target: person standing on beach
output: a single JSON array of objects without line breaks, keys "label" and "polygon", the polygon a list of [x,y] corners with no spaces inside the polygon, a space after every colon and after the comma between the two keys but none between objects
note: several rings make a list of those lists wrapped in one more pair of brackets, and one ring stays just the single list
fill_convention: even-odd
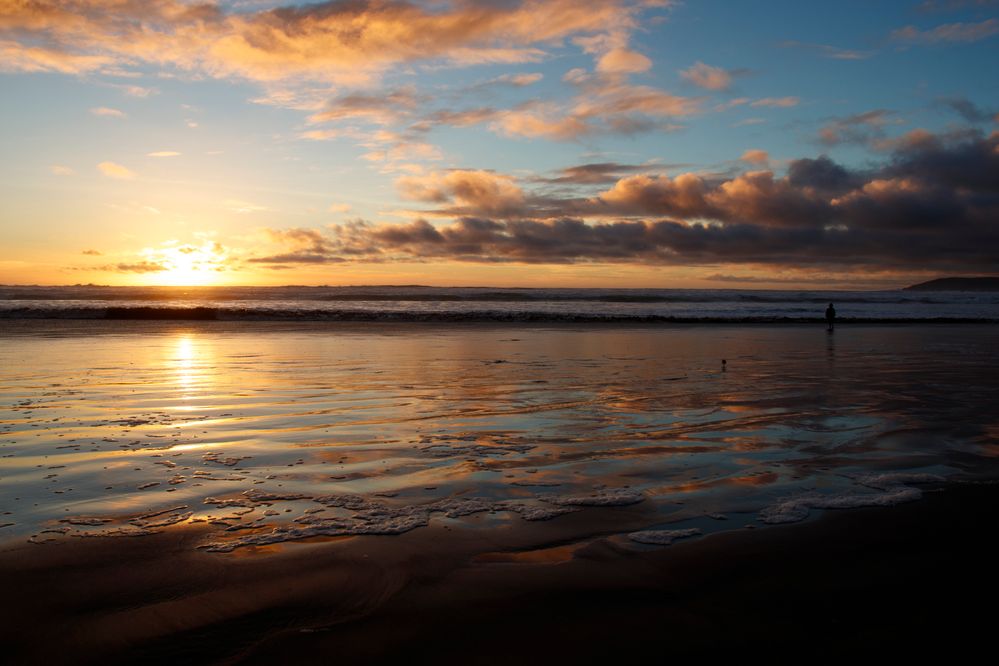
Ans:
[{"label": "person standing on beach", "polygon": [[831,332],[834,330],[834,325],[836,314],[835,308],[830,302],[825,312],[825,316],[828,326],[828,331]]}]

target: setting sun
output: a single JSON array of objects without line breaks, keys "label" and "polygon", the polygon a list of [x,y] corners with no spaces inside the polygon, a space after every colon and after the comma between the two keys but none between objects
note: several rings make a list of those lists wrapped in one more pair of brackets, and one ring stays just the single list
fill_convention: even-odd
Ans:
[{"label": "setting sun", "polygon": [[205,242],[200,246],[186,245],[161,248],[148,248],[143,251],[144,261],[149,270],[144,275],[143,284],[170,286],[206,286],[220,284],[222,272],[225,268],[227,257],[224,249],[217,243]]}]

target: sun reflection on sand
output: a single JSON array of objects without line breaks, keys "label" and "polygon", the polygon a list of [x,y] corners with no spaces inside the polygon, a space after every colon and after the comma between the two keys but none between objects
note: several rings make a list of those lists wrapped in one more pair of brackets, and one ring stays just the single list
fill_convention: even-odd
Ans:
[{"label": "sun reflection on sand", "polygon": [[175,411],[194,411],[203,409],[203,405],[193,403],[208,397],[212,394],[214,385],[219,378],[215,369],[215,349],[213,345],[207,344],[190,332],[184,332],[177,335],[167,348],[165,361],[168,372],[168,381],[172,381],[177,391],[176,395],[178,403],[169,407]]},{"label": "sun reflection on sand", "polygon": [[194,344],[190,336],[185,334],[178,337],[173,350],[174,354],[172,359],[176,373],[176,380],[183,393],[181,397],[186,400],[191,398],[191,390],[197,378],[195,362],[197,358]]}]

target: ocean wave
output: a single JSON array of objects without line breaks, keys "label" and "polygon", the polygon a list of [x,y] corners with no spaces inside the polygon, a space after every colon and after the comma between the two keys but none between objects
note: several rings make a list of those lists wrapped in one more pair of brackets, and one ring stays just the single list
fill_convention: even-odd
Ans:
[{"label": "ocean wave", "polygon": [[111,302],[154,303],[176,302],[207,304],[232,301],[353,303],[362,302],[471,303],[484,302],[536,303],[678,304],[699,303],[767,304],[792,303],[816,305],[834,301],[840,304],[974,304],[999,306],[999,292],[952,292],[916,293],[899,290],[879,291],[765,290],[717,289],[609,289],[392,286],[320,287],[291,286],[277,287],[122,287],[78,285],[70,286],[0,286],[0,303],[50,302],[103,303]]},{"label": "ocean wave", "polygon": [[[208,321],[401,322],[626,323],[824,323],[823,317],[803,314],[677,314],[673,315],[638,313],[572,312],[530,310],[464,310],[460,311],[345,309],[303,309],[216,307],[136,307],[53,307],[49,308],[33,307],[0,308],[0,320],[58,319],[77,320]],[[891,316],[859,316],[841,317],[836,321],[846,323],[988,323],[999,322],[995,317],[915,316],[900,314]]]}]

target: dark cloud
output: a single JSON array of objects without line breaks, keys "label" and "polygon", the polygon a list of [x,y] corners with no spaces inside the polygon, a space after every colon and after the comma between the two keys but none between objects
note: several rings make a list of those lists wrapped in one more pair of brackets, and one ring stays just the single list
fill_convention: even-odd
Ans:
[{"label": "dark cloud", "polygon": [[102,271],[132,273],[146,273],[159,272],[169,270],[169,267],[159,262],[147,261],[142,261],[133,263],[120,263],[102,266],[95,269]]},{"label": "dark cloud", "polygon": [[332,253],[292,252],[261,257],[254,257],[246,260],[250,263],[279,264],[287,263],[302,264],[313,264],[340,263],[347,260]]},{"label": "dark cloud", "polygon": [[[625,174],[597,196],[561,198],[530,193],[506,175],[480,171],[454,171],[428,175],[408,183],[413,200],[443,204],[431,214],[450,214],[452,220],[438,225],[423,219],[403,224],[375,225],[357,220],[332,228],[330,234],[301,228],[271,233],[292,251],[251,260],[262,264],[326,263],[351,259],[366,261],[422,261],[445,260],[536,263],[623,262],[682,265],[732,263],[765,264],[783,268],[848,266],[882,270],[904,268],[996,272],[999,256],[999,131],[988,136],[971,130],[937,135],[918,130],[895,141],[885,163],[862,171],[849,169],[824,156],[792,161],[783,177],[765,169],[730,176]],[[603,163],[569,168],[562,172],[582,180],[615,172],[622,165]]]},{"label": "dark cloud", "polygon": [[623,164],[611,162],[583,164],[565,168],[558,171],[556,176],[548,178],[538,178],[537,181],[555,184],[596,185],[613,183],[620,179],[624,174],[632,173],[648,169],[648,166]]},{"label": "dark cloud", "polygon": [[841,48],[825,44],[811,43],[789,40],[781,43],[780,46],[787,48],[799,48],[816,52],[826,58],[842,60],[861,60],[869,58],[873,56],[876,52]]},{"label": "dark cloud", "polygon": [[969,43],[979,41],[999,34],[999,20],[992,18],[976,23],[953,23],[940,25],[923,31],[912,24],[891,32],[890,39],[896,42],[915,45],[928,45],[948,43]]},{"label": "dark cloud", "polygon": [[793,188],[813,188],[822,192],[834,194],[846,192],[861,184],[862,178],[856,174],[852,173],[823,154],[815,159],[805,158],[792,161],[789,165],[786,179]]},{"label": "dark cloud", "polygon": [[999,195],[999,133],[994,132],[986,138],[977,131],[961,131],[948,134],[937,135],[921,130],[917,130],[908,134],[882,173],[889,178],[909,178],[925,184],[945,187],[957,193],[969,191],[985,194]]},{"label": "dark cloud", "polygon": [[874,143],[885,136],[884,127],[889,124],[894,124],[898,122],[893,111],[884,109],[877,109],[857,114],[833,119],[819,130],[819,141],[824,144],[830,146],[846,143],[852,143],[865,145]]},{"label": "dark cloud", "polygon": [[940,98],[938,101],[958,114],[965,120],[970,123],[986,123],[991,122],[994,118],[997,112],[986,110],[978,106],[968,99],[960,97],[954,97],[950,98]]},{"label": "dark cloud", "polygon": [[393,122],[400,116],[411,112],[428,98],[417,93],[413,87],[407,87],[373,95],[363,94],[352,94],[332,100],[323,109],[310,117],[311,122],[321,122],[362,119],[367,121],[385,124]]}]

